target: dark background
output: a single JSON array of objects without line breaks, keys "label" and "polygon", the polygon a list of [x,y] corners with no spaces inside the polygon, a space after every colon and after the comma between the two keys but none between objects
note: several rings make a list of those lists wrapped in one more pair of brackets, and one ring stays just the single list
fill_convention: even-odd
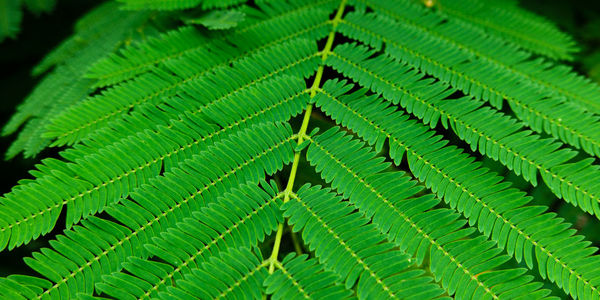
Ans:
[{"label": "dark background", "polygon": [[[0,44],[0,126],[3,126],[14,112],[16,107],[27,95],[40,79],[30,75],[30,71],[42,58],[48,52],[71,34],[74,23],[82,15],[99,2],[92,0],[60,0],[53,13],[37,16],[25,11],[20,32],[16,40],[6,40]],[[574,1],[521,0],[522,5],[554,21],[565,31],[573,35],[582,49],[572,64],[580,73],[585,74],[600,83],[600,1]],[[0,195],[10,191],[19,179],[29,178],[28,172],[39,159],[24,159],[21,155],[9,161],[3,159],[4,153],[16,135],[0,138]],[[574,224],[589,239],[597,245],[600,243],[600,221],[583,213],[578,209],[558,200],[550,207],[568,221]],[[25,266],[21,258],[30,255],[31,251],[47,244],[47,238],[41,238],[36,241],[13,250],[0,252],[0,277],[13,273],[27,273],[31,270]],[[56,152],[51,150],[41,154],[41,157],[52,155]],[[520,179],[510,176],[518,186]],[[534,195],[539,191],[529,190]],[[522,186],[527,190],[527,185]]]},{"label": "dark background", "polygon": [[[85,13],[99,3],[99,1],[89,0],[60,0],[52,13],[36,16],[25,10],[20,32],[15,40],[7,39],[0,43],[0,128],[4,125],[15,111],[16,107],[30,92],[41,78],[31,76],[31,70],[46,54],[72,33],[75,21]],[[8,161],[4,159],[4,154],[18,133],[0,138],[0,195],[10,191],[17,181],[24,178],[30,178],[28,172],[41,157],[52,155],[54,151],[43,152],[38,159],[25,159],[20,155]],[[29,244],[12,250],[0,252],[0,276],[5,276],[11,274],[34,274],[31,269],[24,264],[22,258],[31,255],[32,251],[47,245],[47,238],[43,237]]]},{"label": "dark background", "polygon": [[[0,43],[0,127],[3,127],[14,112],[16,108],[37,84],[40,78],[30,75],[32,69],[45,55],[73,32],[73,25],[77,19],[100,2],[91,0],[60,0],[52,13],[36,16],[25,10],[20,32],[15,40],[7,39]],[[16,183],[20,179],[28,177],[28,171],[38,159],[25,160],[21,155],[11,160],[5,161],[4,154],[16,136],[18,132],[10,136],[0,138],[0,195],[8,192]]]}]

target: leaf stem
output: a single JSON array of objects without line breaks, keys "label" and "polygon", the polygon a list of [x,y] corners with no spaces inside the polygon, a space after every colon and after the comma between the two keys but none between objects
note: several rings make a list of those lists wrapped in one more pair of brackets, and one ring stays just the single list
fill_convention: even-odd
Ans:
[{"label": "leaf stem", "polygon": [[290,234],[293,242],[294,248],[296,252],[297,255],[301,255],[303,253],[297,233],[292,231],[290,227]]},{"label": "leaf stem", "polygon": [[[346,0],[342,0],[332,22],[332,28],[327,39],[325,47],[321,52],[322,61],[324,62],[331,50],[335,38],[336,28],[342,17],[346,4]],[[300,158],[300,150],[294,154],[294,158],[290,174],[284,194],[284,203],[288,201],[293,188]],[[276,264],[281,242],[281,238],[283,234],[283,223],[279,223],[273,248],[272,253],[268,260],[270,260],[269,273],[273,273]],[[297,135],[298,137],[298,145],[300,145],[304,140],[312,112],[312,103],[309,103],[305,110],[302,125]],[[324,65],[323,63],[319,66],[312,85],[310,89],[311,90],[310,97],[313,98],[316,94],[320,86],[324,70]]]}]

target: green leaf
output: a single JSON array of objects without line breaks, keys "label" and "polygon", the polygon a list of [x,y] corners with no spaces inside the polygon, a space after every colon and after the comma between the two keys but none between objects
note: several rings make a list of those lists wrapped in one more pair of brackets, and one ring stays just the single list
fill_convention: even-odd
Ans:
[{"label": "green leaf", "polygon": [[0,43],[7,37],[11,38],[15,38],[19,30],[22,17],[21,6],[21,0],[0,0]]},{"label": "green leaf", "polygon": [[211,30],[218,30],[229,29],[237,26],[241,22],[245,20],[245,14],[242,12],[234,10],[221,10],[219,11],[211,11],[207,13],[200,17],[191,19],[185,20],[186,23],[191,24],[198,24],[202,25]]},{"label": "green leaf", "polygon": [[[595,158],[600,156],[600,87],[558,59],[572,59],[577,46],[553,24],[521,8],[516,0],[419,1],[415,0],[119,0],[103,3],[75,23],[73,34],[46,56],[33,71],[40,82],[6,125],[3,134],[19,133],[7,156],[23,153],[29,157],[54,146],[29,174],[0,199],[0,249],[35,249],[23,259],[30,270],[0,278],[0,299],[268,299],[514,299],[600,299],[600,262],[596,247],[576,230],[595,227],[599,221],[584,213],[600,214],[600,168]],[[49,10],[53,0],[10,1],[10,24],[18,22],[21,5],[36,13]],[[578,211],[575,226],[563,221],[564,204]],[[50,241],[37,250],[42,234]]]}]

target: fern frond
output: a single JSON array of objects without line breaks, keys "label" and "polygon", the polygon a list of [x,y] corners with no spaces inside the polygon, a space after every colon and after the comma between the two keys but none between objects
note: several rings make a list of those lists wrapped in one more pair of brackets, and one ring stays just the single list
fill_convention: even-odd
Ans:
[{"label": "fern frond", "polygon": [[148,20],[148,13],[129,13],[117,12],[103,21],[110,21],[111,25],[101,29],[96,26],[96,30],[101,31],[101,35],[89,36],[90,40],[85,40],[85,46],[81,48],[76,48],[75,57],[57,67],[52,73],[48,74],[19,107],[17,111],[5,126],[2,133],[6,135],[15,131],[25,122],[30,120],[6,155],[10,158],[23,151],[26,157],[33,157],[48,145],[51,140],[44,136],[45,128],[56,115],[72,105],[78,102],[88,94],[93,81],[81,77],[91,63],[111,52],[136,28]]},{"label": "fern frond", "polygon": [[[128,13],[113,11],[109,14],[105,14],[102,19],[98,21],[99,25],[89,30],[100,31],[97,35],[85,36],[85,47],[75,47],[67,52],[75,58],[66,62],[62,67],[45,77],[43,81],[27,98],[18,108],[17,112],[3,128],[3,136],[12,133],[25,121],[30,117],[41,115],[47,107],[60,99],[62,91],[67,90],[70,83],[75,79],[79,80],[93,62],[114,50],[128,33],[145,21],[148,16],[146,13]],[[45,69],[64,60],[50,56],[48,61],[43,61],[39,68]],[[114,6],[106,6],[97,9],[101,11],[116,10]]]},{"label": "fern frond", "polygon": [[[596,283],[600,276],[587,266],[598,266],[598,256],[592,256],[596,250],[586,241],[582,241],[583,237],[575,235],[575,230],[569,229],[570,225],[555,217],[555,213],[544,213],[546,207],[534,206],[524,206],[531,200],[523,193],[511,187],[497,175],[481,167],[481,164],[455,147],[446,146],[447,142],[426,128],[384,104],[375,104],[373,97],[362,99],[364,92],[337,99],[330,97],[315,100],[335,119],[355,132],[379,150],[387,139],[390,146],[389,155],[397,165],[406,157],[411,171],[418,180],[423,182],[441,199],[460,212],[469,220],[469,224],[496,242],[520,263],[523,259],[529,268],[534,267],[534,252],[540,274],[543,279],[547,278],[575,297],[587,297],[600,296],[600,290]],[[350,88],[340,84],[331,84],[327,87],[333,88],[333,95],[342,94]],[[435,90],[428,89],[433,95],[437,94]],[[578,285],[575,289],[572,285],[573,281]]]},{"label": "fern frond", "polygon": [[[458,99],[446,98],[454,91],[443,84],[426,79],[420,74],[403,65],[399,65],[391,59],[383,55],[371,58],[372,52],[364,47],[345,44],[338,47],[329,58],[328,64],[353,78],[361,84],[381,94],[394,104],[398,103],[409,112],[415,115],[434,128],[439,120],[445,128],[451,127],[459,137],[467,142],[473,150],[499,161],[517,174],[536,185],[538,171],[554,194],[583,209],[600,217],[600,188],[593,179],[600,176],[600,171],[597,165],[593,165],[590,159],[575,161],[571,160],[577,153],[569,149],[558,149],[564,146],[550,139],[543,139],[539,136],[523,129],[523,125],[497,111],[483,106],[481,102],[465,97]],[[342,88],[330,87],[334,91]]]},{"label": "fern frond", "polygon": [[[321,173],[321,177],[352,203],[358,207],[361,212],[372,219],[377,228],[401,249],[414,257],[418,265],[422,264],[427,254],[429,254],[429,268],[450,296],[454,294],[456,298],[475,299],[490,297],[494,299],[507,298],[514,294],[527,294],[532,299],[545,297],[550,291],[540,289],[541,283],[531,282],[532,276],[522,276],[526,269],[503,270],[497,268],[510,258],[500,254],[501,249],[481,235],[473,236],[474,228],[464,229],[466,221],[459,219],[457,214],[448,209],[434,209],[441,202],[431,195],[415,196],[422,190],[402,172],[381,172],[390,165],[382,162],[382,158],[375,157],[375,153],[364,147],[362,142],[355,141],[334,128],[312,139],[307,154],[307,160]],[[495,286],[496,277],[503,277],[504,286]],[[379,107],[371,106],[376,112]],[[336,145],[344,145],[343,149]]]},{"label": "fern frond", "polygon": [[19,31],[22,17],[21,4],[21,0],[0,0],[0,43],[7,37],[14,38]]},{"label": "fern frond", "polygon": [[[7,159],[13,158],[22,152],[24,157],[29,158],[34,157],[51,144],[51,139],[44,137],[46,131],[46,127],[52,118],[64,110],[68,107],[81,100],[88,94],[91,86],[91,81],[86,79],[80,79],[71,82],[70,86],[60,86],[55,88],[61,92],[60,96],[57,93],[55,102],[45,106],[45,110],[41,110],[37,116],[30,118],[20,131],[18,136],[8,149],[5,155]],[[58,69],[56,73],[62,73],[65,69]],[[65,72],[64,76],[72,76],[72,74]],[[66,81],[66,77],[62,77],[60,80]],[[51,74],[48,76],[53,76],[57,74]]]},{"label": "fern frond", "polygon": [[[526,85],[519,85],[519,77],[512,76],[485,60],[478,59],[445,41],[434,38],[388,18],[377,14],[368,14],[354,13],[348,15],[340,26],[340,31],[373,47],[380,50],[385,43],[385,52],[394,58],[448,83],[467,94],[488,101],[498,108],[505,98],[516,116],[535,131],[548,133],[568,144],[584,150],[592,155],[600,156],[600,123],[598,117],[588,112],[582,111],[580,107],[570,102],[565,102],[560,98],[552,97],[550,92],[532,94]],[[445,49],[439,52],[435,49]]]},{"label": "fern frond", "polygon": [[[298,37],[319,38],[325,35],[322,29],[328,27],[325,23],[328,15],[334,8],[336,4],[331,0],[322,1],[274,1],[268,4],[259,5],[259,11],[248,11],[257,16],[258,20],[236,28],[230,33],[216,37],[208,38],[204,36],[192,27],[182,27],[141,43],[134,44],[123,49],[117,54],[112,54],[94,64],[88,72],[87,77],[97,80],[96,86],[100,87],[115,84],[133,78],[139,74],[149,71],[153,66],[165,64],[171,61],[197,56],[207,56],[211,59],[226,61],[235,57],[242,57],[244,53],[256,48],[266,48],[275,44]],[[239,47],[225,47],[223,41],[230,42]]]},{"label": "fern frond", "polygon": [[145,41],[128,46],[120,50],[118,54],[113,53],[93,64],[87,72],[86,77],[96,80],[95,87],[101,87],[110,85],[130,79],[140,74],[151,70],[154,65],[153,61],[160,60],[160,56],[166,56],[179,49],[185,49],[185,44],[196,45],[200,45],[208,42],[206,38],[195,30],[193,27],[181,27],[175,30],[170,31],[157,37],[152,37]]},{"label": "fern frond", "polygon": [[0,278],[0,297],[3,299],[30,299],[34,298],[36,294],[40,293],[43,288],[48,288],[51,284],[49,281],[35,277],[19,275],[11,275],[5,278]]},{"label": "fern frond", "polygon": [[[100,211],[126,197],[130,192],[158,175],[165,160],[165,168],[169,169],[186,159],[192,157],[194,152],[209,146],[222,138],[221,133],[228,133],[228,128],[220,130],[197,119],[170,129],[167,136],[155,134],[140,135],[137,139],[131,139],[100,152],[75,160],[76,164],[67,164],[68,174],[54,170],[52,176],[42,176],[27,185],[23,185],[6,195],[2,200],[0,214],[0,249],[7,246],[11,249],[19,245],[50,231],[54,226],[63,206],[67,204],[67,226],[77,223],[81,218]],[[260,127],[259,132],[263,131],[277,133],[280,128],[269,124]],[[247,129],[234,131],[230,139],[245,133],[245,139],[253,139]],[[139,153],[141,143],[150,147],[143,151],[144,156],[132,155],[127,153]],[[254,142],[269,142],[262,138]],[[92,167],[99,162],[102,167]],[[68,188],[61,187],[64,183]]]},{"label": "fern frond", "polygon": [[117,0],[123,3],[123,9],[134,10],[146,10],[150,9],[155,10],[179,10],[192,8],[200,5],[202,9],[223,8],[236,5],[245,2],[245,0]]},{"label": "fern frond", "polygon": [[[307,74],[304,65],[314,65],[315,61],[313,45],[301,39],[295,39],[298,35],[311,34],[325,35],[324,28],[319,24],[319,30],[310,29],[306,33],[302,30],[274,41],[273,45],[263,45],[246,53],[247,57],[243,58],[238,56],[233,57],[209,55],[196,57],[193,61],[189,59],[182,60],[177,63],[170,64],[168,72],[173,72],[181,76],[175,77],[166,76],[170,83],[154,80],[135,80],[101,96],[85,101],[54,119],[47,136],[58,136],[57,144],[71,143],[77,141],[99,127],[113,119],[117,119],[135,105],[142,103],[150,103],[158,101],[164,101],[162,97],[173,94],[178,90],[183,89],[191,83],[198,80],[213,83],[229,82],[229,75],[232,71],[240,75],[239,87],[250,85],[276,74],[289,71],[293,74]],[[145,82],[152,87],[147,90],[140,90],[136,87]],[[98,102],[108,102],[101,111],[97,109]],[[233,62],[239,70],[231,70],[226,66]],[[224,53],[231,51],[232,47],[222,44]],[[89,117],[81,117],[80,109],[89,113]],[[149,79],[159,79],[154,75],[150,75]],[[282,59],[273,61],[272,56]],[[220,86],[217,90],[230,87]],[[129,95],[126,99],[120,95]],[[241,73],[242,70],[248,74]]]},{"label": "fern frond", "polygon": [[[98,6],[87,13],[75,24],[74,34],[60,44],[43,58],[32,70],[32,75],[39,75],[45,72],[54,66],[66,63],[71,59],[78,56],[78,52],[85,48],[103,35],[105,35],[112,30],[119,30],[116,26],[119,22],[126,14],[118,10],[118,4],[114,2],[110,1]],[[94,65],[95,60],[91,60],[88,68]]]},{"label": "fern frond", "polygon": [[[123,268],[134,274],[139,274],[140,278],[124,273],[115,273],[103,276],[102,281],[96,284],[96,289],[98,294],[102,292],[107,295],[124,299],[131,298],[133,294],[141,295],[142,293],[138,289],[147,287],[148,282],[154,283],[167,272],[172,269],[169,265],[159,262],[142,259],[134,256],[129,258],[128,261],[122,263]],[[121,287],[130,283],[133,283],[136,287],[124,289]],[[123,284],[124,280],[128,283]]]},{"label": "fern frond", "polygon": [[[206,127],[203,123],[208,123],[211,129],[206,134],[208,138],[214,139],[238,128],[244,128],[263,122],[283,122],[300,113],[308,100],[308,91],[303,81],[298,78],[280,75],[263,82],[252,82],[234,90],[218,90],[210,88],[216,83],[210,82],[205,82],[209,85],[198,84],[188,89],[189,94],[184,95],[170,99],[169,103],[158,108],[154,107],[143,108],[140,113],[135,113],[122,121],[115,123],[114,128],[108,128],[100,131],[89,140],[85,141],[85,146],[77,146],[62,155],[74,161],[73,156],[81,157],[106,147],[116,140],[129,139],[133,136],[145,135],[154,136],[171,135],[170,130],[188,130],[184,128]],[[176,162],[180,161],[180,153],[193,152],[198,142],[182,144],[180,148],[169,151],[161,151],[157,161],[165,161],[165,167],[167,171]],[[242,102],[247,102],[246,107],[240,107],[229,116],[225,116],[221,113]],[[180,112],[179,116],[174,114]],[[222,128],[214,127],[216,125]]]},{"label": "fern frond", "polygon": [[[55,158],[45,159],[0,200],[0,249],[12,249],[51,231],[65,215],[65,231],[24,261],[40,277],[14,274],[0,279],[0,299],[200,299],[208,298],[299,299],[398,299],[549,299],[555,294],[581,299],[600,299],[600,255],[572,226],[543,206],[531,206],[532,197],[511,185],[513,181],[524,184],[517,175],[536,186],[540,180],[558,197],[600,218],[599,166],[587,154],[600,157],[599,88],[559,62],[532,54],[532,50],[558,59],[572,55],[571,40],[546,21],[521,10],[516,0],[471,1],[466,11],[503,14],[513,25],[456,15],[444,9],[465,3],[406,0],[255,0],[117,0],[98,7],[77,23],[73,36],[45,58],[35,70],[38,74],[52,69],[4,130],[9,134],[25,124],[11,151],[32,155],[47,146],[69,146]],[[190,25],[196,18],[227,11],[245,15],[232,29],[217,31]],[[483,167],[482,154],[501,163],[484,162],[511,175],[506,179]],[[535,26],[518,33],[514,24]],[[550,282],[561,290],[543,288]],[[318,126],[330,129],[318,135]],[[529,37],[542,32],[549,36]]]},{"label": "fern frond", "polygon": [[258,251],[252,252],[244,248],[239,249],[235,249],[222,253],[218,256],[213,257],[208,261],[203,263],[201,268],[194,270],[183,279],[178,281],[176,287],[169,287],[168,292],[160,294],[159,298],[167,300],[168,299],[262,299],[263,281],[268,275],[266,265],[263,261],[262,257]]},{"label": "fern frond", "polygon": [[148,9],[157,10],[178,10],[183,9],[192,8],[201,4],[204,0],[117,0],[123,3],[122,8],[130,10],[144,10]]},{"label": "fern frond", "polygon": [[[238,134],[211,147],[183,163],[176,169],[140,188],[131,197],[132,201],[126,201],[107,210],[120,224],[95,217],[91,217],[82,221],[83,227],[77,226],[72,230],[66,232],[66,237],[61,236],[51,244],[56,250],[46,249],[26,260],[27,264],[54,283],[50,288],[45,289],[39,296],[61,294],[67,290],[90,294],[94,288],[88,283],[122,269],[121,265],[130,255],[144,258],[151,254],[143,247],[155,237],[171,228],[175,228],[178,219],[192,217],[192,213],[211,203],[217,203],[217,198],[232,188],[250,182],[257,182],[267,174],[272,174],[281,169],[283,165],[291,160],[293,155],[291,129],[283,125],[264,125]],[[241,140],[245,140],[249,147],[238,150],[234,145]],[[50,267],[57,263],[66,266],[56,269]],[[80,251],[64,251],[65,248],[78,249]]]},{"label": "fern frond", "polygon": [[572,59],[572,54],[579,51],[572,37],[562,32],[553,24],[547,20],[515,5],[507,6],[502,1],[458,0],[435,0],[435,7],[450,18],[461,19],[465,25],[481,27],[491,34],[498,35],[511,42],[530,51],[558,59]]},{"label": "fern frond", "polygon": [[266,289],[266,293],[271,295],[271,299],[277,300],[286,299],[353,299],[352,291],[347,290],[339,283],[339,278],[335,273],[324,270],[322,266],[314,259],[307,259],[307,255],[296,256],[294,253],[289,253],[278,265],[278,269],[266,278],[264,282]]},{"label": "fern frond", "polygon": [[425,271],[409,268],[413,264],[407,255],[398,250],[381,235],[372,224],[368,224],[369,220],[357,213],[353,212],[354,208],[344,203],[341,198],[318,186],[312,187],[305,185],[298,190],[297,195],[293,195],[289,202],[283,204],[284,216],[289,218],[288,222],[294,231],[302,231],[303,240],[310,248],[322,264],[339,275],[346,288],[351,288],[356,285],[357,294],[360,299],[374,298],[429,299],[437,298],[443,294],[443,290],[434,284],[430,277],[423,275]]},{"label": "fern frond", "polygon": [[[528,90],[537,91],[542,94],[548,93],[574,103],[581,109],[600,113],[600,87],[586,78],[579,75],[569,67],[539,58],[534,58],[530,53],[520,50],[515,46],[511,46],[492,36],[487,36],[476,28],[454,20],[432,13],[421,5],[415,6],[412,0],[402,1],[402,5],[393,2],[380,0],[365,0],[367,5],[381,15],[387,16],[418,31],[423,35],[442,41],[453,47],[469,54],[471,58],[481,59],[498,68],[499,71],[506,72],[518,78],[519,85],[526,85]],[[497,106],[501,104],[491,102]]]},{"label": "fern frond", "polygon": [[235,27],[245,19],[245,13],[237,10],[218,10],[209,12],[197,18],[190,19],[184,20],[188,24],[199,24],[204,26],[210,30],[219,30],[230,29]]},{"label": "fern frond", "polygon": [[[239,93],[279,74],[288,74],[301,77],[308,76],[317,68],[316,49],[315,43],[304,39],[295,39],[288,42],[249,54],[244,59],[219,61],[208,60],[203,56],[185,60],[170,66],[168,71],[155,71],[141,76],[99,96],[91,98],[71,107],[53,119],[46,136],[59,137],[54,145],[73,144],[100,128],[112,125],[125,117],[130,109],[137,108],[141,105],[155,106],[164,103],[175,108],[180,101],[179,97],[174,97],[176,92],[186,100],[184,93],[196,95],[196,86],[201,86],[204,91],[207,86],[212,86],[211,91],[197,99],[190,100],[197,103],[205,99],[217,102],[231,95]],[[183,112],[193,109],[183,107],[182,111],[170,112],[169,118],[175,118]],[[273,62],[272,57],[279,57]],[[171,76],[172,72],[179,76]],[[224,86],[223,82],[230,83]]]},{"label": "fern frond", "polygon": [[[193,213],[193,217],[183,221],[174,228],[164,231],[161,235],[153,238],[153,243],[145,246],[150,254],[163,260],[169,264],[161,266],[161,273],[151,277],[144,275],[151,273],[158,263],[151,261],[137,261],[124,264],[125,269],[132,275],[121,272],[104,278],[102,283],[98,285],[99,290],[109,295],[120,286],[111,283],[120,278],[126,277],[135,278],[135,282],[143,282],[144,287],[136,290],[126,297],[139,299],[154,298],[178,281],[192,273],[217,253],[227,249],[243,247],[254,247],[272,232],[276,230],[278,223],[283,220],[279,210],[282,194],[277,193],[276,187],[263,183],[262,188],[254,184],[241,186],[232,190],[215,201]],[[173,249],[182,249],[177,251]]]}]

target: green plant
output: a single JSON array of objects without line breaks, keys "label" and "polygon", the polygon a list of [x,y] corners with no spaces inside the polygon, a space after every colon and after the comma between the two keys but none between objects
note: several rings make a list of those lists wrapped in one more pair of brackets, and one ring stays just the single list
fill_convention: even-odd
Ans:
[{"label": "green plant", "polygon": [[38,14],[50,12],[55,6],[55,0],[0,0],[0,42],[2,42],[6,37],[15,38],[18,33],[22,17],[22,6],[26,7],[30,11],[35,14]]},{"label": "green plant", "polygon": [[3,133],[10,134],[27,121],[7,155],[35,155],[48,146],[70,146],[60,153],[61,159],[45,158],[31,173],[34,179],[24,180],[0,200],[0,248],[14,248],[50,232],[64,213],[66,230],[25,262],[45,278],[13,274],[0,280],[0,295],[7,299],[111,296],[119,299],[148,298],[260,298],[267,294],[274,298],[414,298],[530,299],[560,296],[551,283],[575,299],[600,298],[600,263],[594,247],[546,206],[529,204],[534,199],[476,160],[482,156],[494,159],[533,185],[545,184],[554,195],[590,214],[600,217],[598,167],[593,161],[600,153],[600,88],[556,60],[573,58],[574,42],[547,21],[519,8],[515,1],[319,0],[261,1],[125,0],[105,3],[78,21],[74,36],[55,49],[34,70],[38,75],[52,68],[6,126]]}]

